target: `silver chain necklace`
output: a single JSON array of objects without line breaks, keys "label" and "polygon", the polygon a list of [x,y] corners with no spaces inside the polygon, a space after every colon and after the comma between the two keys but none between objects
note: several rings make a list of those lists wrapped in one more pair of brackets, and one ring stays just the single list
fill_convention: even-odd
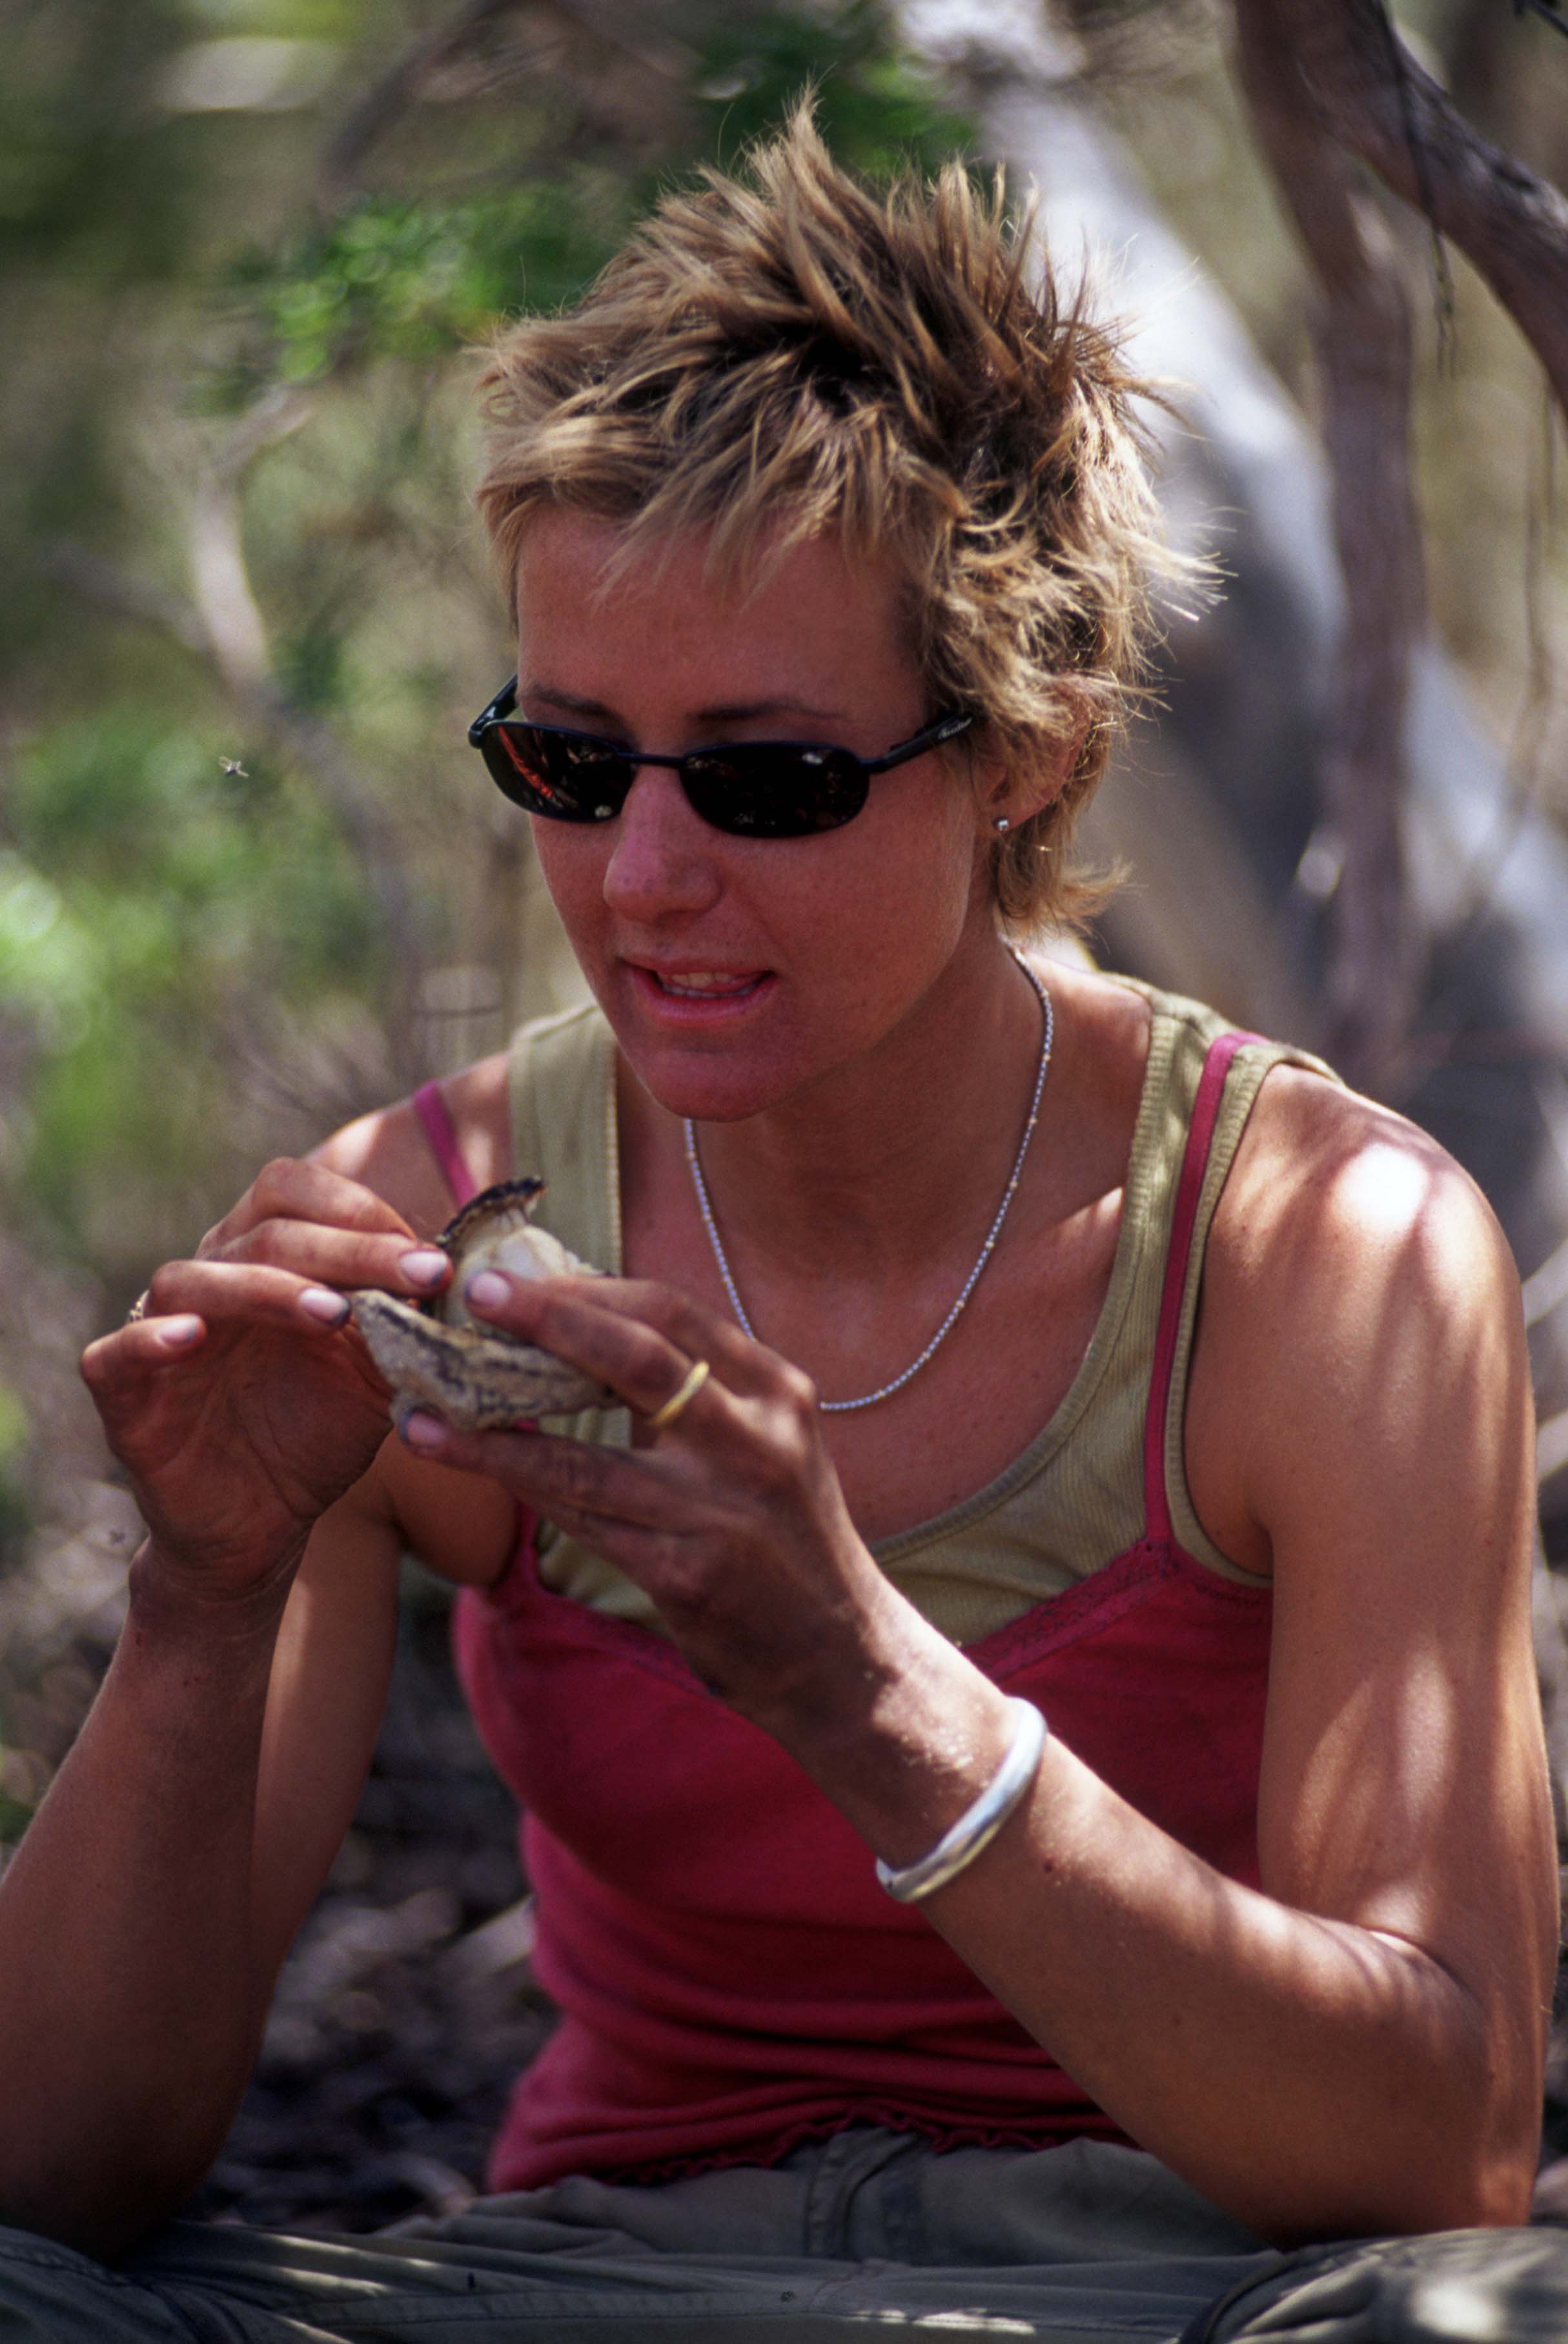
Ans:
[{"label": "silver chain necklace", "polygon": [[[995,1248],[1017,1189],[1035,1129],[1052,1050],[1054,1028],[1053,1009],[1049,991],[1019,953],[1013,955],[1040,1001],[1043,1021],[1042,1045],[1028,1117],[1001,1199],[979,1255],[959,1295],[940,1327],[915,1359],[895,1379],[860,1398],[818,1402],[822,1412],[847,1412],[864,1409],[889,1398],[908,1384],[931,1359],[961,1315]],[[759,1340],[741,1302],[719,1232],[699,1160],[695,1127],[689,1116],[683,1125],[686,1155],[702,1218],[728,1299],[739,1324],[752,1340]]]}]

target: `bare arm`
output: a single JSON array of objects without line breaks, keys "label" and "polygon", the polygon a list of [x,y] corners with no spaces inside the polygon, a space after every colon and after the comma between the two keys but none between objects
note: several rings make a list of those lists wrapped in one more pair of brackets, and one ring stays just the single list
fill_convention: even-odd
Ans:
[{"label": "bare arm", "polygon": [[1191,1394],[1189,1447],[1220,1511],[1227,1477],[1253,1529],[1250,1560],[1272,1561],[1277,1607],[1259,1820],[1261,1894],[1236,1887],[1171,1845],[1057,1745],[1009,1850],[932,1902],[930,1917],[1078,2079],[1140,2139],[1262,2233],[1280,2239],[1523,2219],[1537,2154],[1542,2057],[1555,1940],[1555,1874],[1529,1625],[1531,1409],[1515,1278],[1489,1214],[1441,1152],[1388,1118],[1286,1084],[1272,1104],[1280,1152],[1243,1183],[1211,1272],[1206,1349]]},{"label": "bare arm", "polygon": [[[184,2201],[219,2148],[249,2076],[279,1964],[326,1869],[365,1773],[390,1653],[389,1604],[363,1588],[360,1668],[340,1686],[356,1729],[313,1753],[313,1799],[287,1847],[254,1828],[268,1692],[283,1608],[274,1585],[249,1600],[206,1601],[171,1586],[164,1557],[149,1546],[134,1564],[127,1628],[86,1724],[4,1879],[0,1907],[0,2070],[7,2078],[0,2144],[0,2214],[100,2255],[116,2252]],[[355,1574],[395,1591],[396,1551],[359,1555]]]},{"label": "bare arm", "polygon": [[184,2200],[221,2140],[249,2071],[278,1964],[332,1854],[364,1775],[391,1658],[399,1535],[383,1493],[362,1478],[386,1437],[385,1397],[357,1345],[321,1314],[324,1283],[401,1285],[410,1231],[392,1207],[334,1175],[276,1167],[190,1262],[166,1266],[154,1281],[151,1316],[92,1347],[83,1367],[152,1532],[133,1567],[128,1625],[95,1707],[0,1885],[0,2215],[95,2252],[114,2252]]},{"label": "bare arm", "polygon": [[[928,1916],[1003,2001],[1125,2129],[1261,2234],[1281,2240],[1521,2219],[1534,2164],[1542,2038],[1554,1937],[1554,1871],[1528,1629],[1529,1405],[1515,1285],[1491,1220],[1454,1168],[1413,1136],[1395,1141],[1379,1197],[1375,1147],[1359,1129],[1338,1160],[1332,1109],[1328,1149],[1241,1194],[1231,1263],[1216,1268],[1204,1340],[1220,1383],[1203,1404],[1279,1587],[1260,1819],[1261,1892],[1223,1877],[1134,1811],[1060,1743],[1049,1743],[1032,1797],[970,1869],[927,1904]],[[1000,1693],[886,1584],[847,1519],[798,1374],[668,1290],[627,1285],[611,1298],[564,1285],[515,1297],[501,1316],[589,1366],[651,1413],[700,1352],[717,1374],[654,1450],[617,1457],[541,1438],[443,1436],[415,1421],[441,1455],[493,1470],[643,1581],[701,1674],[788,1746],[881,1855],[897,1864],[923,1854],[994,1773],[1008,1735]]]}]

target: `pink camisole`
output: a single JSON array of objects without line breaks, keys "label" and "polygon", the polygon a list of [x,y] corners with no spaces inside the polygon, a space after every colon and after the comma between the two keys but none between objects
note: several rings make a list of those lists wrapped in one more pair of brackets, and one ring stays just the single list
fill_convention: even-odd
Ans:
[{"label": "pink camisole", "polygon": [[[771,2164],[800,2142],[864,2122],[909,2130],[938,2145],[1043,2146],[1077,2135],[1120,2138],[1113,2124],[999,2004],[916,1909],[896,1904],[877,1886],[868,1847],[777,1743],[709,1694],[668,1639],[545,1588],[528,1521],[498,1585],[458,1595],[454,1634],[460,1677],[490,1757],[523,1807],[523,1864],[538,1898],[537,1975],[561,2010],[560,2026],[518,2084],[487,2169],[492,2190],[536,2187],[576,2171],[656,2178],[724,2163]],[[1268,1590],[1223,1579],[1176,1543],[1165,1485],[1163,1438],[1187,1263],[1227,1066],[1246,1036],[1224,1034],[1208,1050],[1185,1147],[1168,1251],[1143,1441],[1145,1534],[1111,1561],[964,1650],[993,1682],[1041,1705],[1055,1733],[1139,1811],[1222,1872],[1255,1885],[1257,1792],[1267,1688],[1271,1609]],[[435,1090],[417,1103],[434,1147],[460,1197],[472,1188]]]}]

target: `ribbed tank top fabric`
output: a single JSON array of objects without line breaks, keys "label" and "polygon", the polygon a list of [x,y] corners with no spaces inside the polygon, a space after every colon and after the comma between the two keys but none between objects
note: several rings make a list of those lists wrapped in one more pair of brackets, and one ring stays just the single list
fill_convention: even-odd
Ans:
[{"label": "ribbed tank top fabric", "polygon": [[[1150,1002],[1150,1049],[1125,1184],[1121,1230],[1108,1293],[1084,1361],[1050,1420],[994,1480],[945,1513],[877,1543],[872,1551],[891,1582],[953,1642],[969,1644],[1101,1567],[1142,1535],[1145,1402],[1179,1167],[1208,1050],[1228,1023],[1203,1005],[1122,979]],[[514,1168],[540,1173],[548,1185],[536,1217],[582,1258],[615,1272],[621,1268],[613,1037],[598,1008],[588,1004],[524,1026],[511,1047]],[[1249,1037],[1229,1066],[1196,1222],[1194,1252],[1177,1337],[1166,1463],[1175,1529],[1186,1551],[1222,1576],[1247,1579],[1208,1539],[1188,1500],[1181,1453],[1181,1418],[1204,1248],[1212,1215],[1262,1078],[1282,1059],[1329,1071],[1294,1049]],[[540,1530],[539,1567],[551,1591],[662,1632],[653,1605],[615,1566],[545,1524]],[[569,1424],[575,1438],[626,1445],[630,1419],[622,1411],[583,1413]],[[1007,1275],[1005,1251],[986,1274]]]},{"label": "ribbed tank top fabric", "polygon": [[[526,1523],[514,1563],[495,1589],[460,1592],[454,1650],[486,1749],[524,1809],[523,1862],[538,1899],[535,1975],[560,2007],[560,2025],[517,2086],[486,2177],[496,2191],[538,2186],[576,2171],[655,2178],[726,2163],[774,2163],[799,2143],[862,2123],[888,2125],[941,2145],[1040,2146],[1078,2136],[1121,2137],[1111,2120],[998,2004],[919,1913],[879,1892],[865,1844],[777,1743],[715,1700],[662,1634],[550,1589]],[[1198,1012],[1202,1046],[1161,1214],[1175,1246],[1157,1281],[1142,1371],[1137,1507],[1151,1526],[1095,1568],[966,1644],[969,1658],[999,1685],[1039,1702],[1060,1740],[1170,1836],[1233,1878],[1256,1884],[1256,1810],[1272,1609],[1267,1587],[1206,1566],[1171,1534],[1164,1430],[1175,1418],[1193,1256],[1212,1207],[1211,1166],[1234,1083],[1254,1057],[1282,1055]],[[587,1251],[594,1210],[579,1203],[557,1232]],[[1174,1026],[1173,1052],[1193,1022],[1184,1004],[1154,1015]]]}]

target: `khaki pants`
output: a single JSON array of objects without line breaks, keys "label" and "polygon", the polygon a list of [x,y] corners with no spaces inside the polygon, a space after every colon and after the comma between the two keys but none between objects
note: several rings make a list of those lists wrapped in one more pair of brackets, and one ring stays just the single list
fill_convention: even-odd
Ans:
[{"label": "khaki pants", "polygon": [[903,2135],[859,2127],[798,2152],[771,2171],[745,2167],[642,2188],[573,2179],[548,2189],[484,2200],[465,2215],[355,2242],[177,2223],[114,2268],[31,2235],[0,2228],[0,2344],[823,2344],[897,2329],[1077,2344],[1233,2344],[1292,2336],[1301,2344],[1384,2344],[1418,2339],[1533,2344],[1568,2340],[1568,2234],[1552,2231],[1472,2232],[1273,2255],[1142,2153],[1084,2141],[1041,2152],[961,2150],[940,2156]]}]

